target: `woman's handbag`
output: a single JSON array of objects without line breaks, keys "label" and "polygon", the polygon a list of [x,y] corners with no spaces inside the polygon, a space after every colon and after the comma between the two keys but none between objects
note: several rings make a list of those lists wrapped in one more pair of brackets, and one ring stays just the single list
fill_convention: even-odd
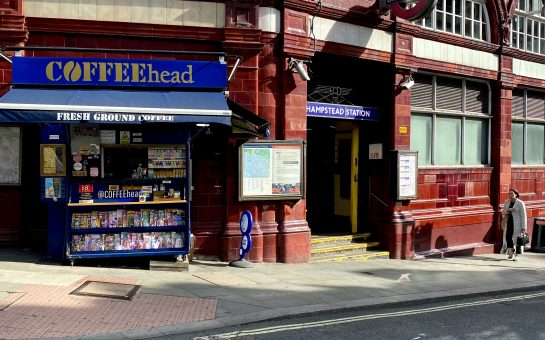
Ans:
[{"label": "woman's handbag", "polygon": [[529,243],[529,237],[527,233],[521,233],[517,238],[517,242],[516,240],[517,246],[523,246]]}]

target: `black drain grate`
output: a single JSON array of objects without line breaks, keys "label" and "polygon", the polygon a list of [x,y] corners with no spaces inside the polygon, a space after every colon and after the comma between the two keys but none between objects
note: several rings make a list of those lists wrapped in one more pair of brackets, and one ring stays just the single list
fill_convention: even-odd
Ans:
[{"label": "black drain grate", "polygon": [[141,289],[140,285],[125,284],[119,283],[96,281],[85,281],[84,283],[70,293],[70,294],[75,295],[79,295],[96,297],[109,298],[124,300],[132,300],[136,293]]}]

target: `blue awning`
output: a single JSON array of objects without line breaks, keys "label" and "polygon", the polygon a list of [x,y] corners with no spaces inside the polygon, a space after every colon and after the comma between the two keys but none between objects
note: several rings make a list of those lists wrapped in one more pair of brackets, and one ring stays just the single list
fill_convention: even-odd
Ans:
[{"label": "blue awning", "polygon": [[165,91],[139,91],[104,89],[70,89],[14,88],[4,96],[0,98],[0,122],[78,123],[119,123],[123,124],[162,123],[216,123],[231,126],[231,111],[222,92],[187,92]]}]

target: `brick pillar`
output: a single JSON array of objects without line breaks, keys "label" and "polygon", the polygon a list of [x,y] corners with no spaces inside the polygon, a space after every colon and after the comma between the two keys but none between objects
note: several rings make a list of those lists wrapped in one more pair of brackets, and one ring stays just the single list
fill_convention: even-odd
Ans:
[{"label": "brick pillar", "polygon": [[491,162],[493,169],[491,193],[491,200],[494,210],[494,215],[492,230],[495,230],[496,251],[500,251],[503,241],[503,233],[500,227],[501,214],[504,200],[508,198],[508,193],[511,183],[511,137],[512,130],[511,126],[512,106],[512,91],[515,86],[514,81],[514,76],[512,72],[512,57],[502,55],[500,58],[500,81],[495,85],[492,105],[493,109],[492,115]]},{"label": "brick pillar", "polygon": [[[394,197],[388,208],[390,219],[386,225],[384,238],[390,254],[390,258],[403,259],[410,258],[413,254],[413,231],[415,222],[409,207],[409,201],[396,201]],[[398,85],[406,77],[410,74],[410,69],[398,69],[394,78],[393,105],[391,131],[392,140],[390,141],[392,150],[410,150],[410,130],[411,108],[410,101],[411,97],[411,93],[410,89],[401,89]],[[396,186],[395,180],[389,185]],[[395,175],[390,173],[390,177],[393,179]]]},{"label": "brick pillar", "polygon": [[[265,119],[271,122],[270,131],[271,134],[269,138],[273,140],[277,138],[277,114],[283,102],[279,100],[280,96],[281,88],[277,79],[282,66],[274,52],[276,41],[278,35],[274,33],[262,33],[261,40],[264,44],[260,59],[259,84],[259,114]],[[268,202],[267,201],[259,203],[260,217],[260,224],[263,235],[263,261],[273,263],[277,262],[277,246],[278,224],[276,217],[278,209],[277,202],[273,201]]]},{"label": "brick pillar", "polygon": [[246,259],[255,262],[263,262],[263,234],[260,227],[258,215],[258,210],[255,202],[238,202],[238,179],[236,174],[238,170],[238,148],[241,143],[231,140],[229,144],[229,150],[227,160],[227,169],[228,174],[226,184],[226,222],[223,233],[221,237],[221,248],[220,257],[222,261],[228,262],[240,259],[239,252],[241,242],[240,217],[245,210],[249,210],[252,214],[254,222],[251,234],[252,240],[252,247],[249,253],[247,254]]},{"label": "brick pillar", "polygon": [[[24,46],[28,39],[28,32],[25,23],[25,17],[19,13],[22,6],[21,0],[0,0],[0,47],[13,46]],[[12,79],[12,70],[10,63],[0,58],[0,95],[2,95],[9,91],[9,85]]]},{"label": "brick pillar", "polygon": [[[310,229],[306,220],[306,200],[302,199],[295,201],[286,201],[279,204],[279,212],[278,216],[279,224],[279,231],[277,243],[278,255],[278,261],[285,263],[298,263],[307,262],[310,258],[310,238],[311,234]],[[297,73],[287,70],[288,65],[287,58],[284,60],[283,71],[278,78],[282,79],[284,104],[283,106],[284,110],[282,116],[277,121],[278,133],[286,140],[306,140],[307,133],[306,126],[307,82],[301,79]]]},{"label": "brick pillar", "polygon": [[[259,101],[258,89],[259,69],[259,56],[262,46],[260,42],[261,31],[256,28],[258,6],[251,3],[228,2],[226,12],[226,27],[223,31],[225,35],[223,45],[228,56],[240,56],[242,60],[229,84],[229,95],[231,99],[249,110],[257,113]],[[238,149],[243,141],[230,140],[227,170],[228,171],[226,209],[227,214],[225,227],[221,242],[221,257],[223,261],[231,261],[238,260],[241,237],[240,224],[240,217],[244,210],[249,210],[252,214],[254,223],[251,234],[252,240],[252,247],[246,258],[254,262],[263,262],[263,235],[260,225],[260,220],[257,202],[238,202]]]}]

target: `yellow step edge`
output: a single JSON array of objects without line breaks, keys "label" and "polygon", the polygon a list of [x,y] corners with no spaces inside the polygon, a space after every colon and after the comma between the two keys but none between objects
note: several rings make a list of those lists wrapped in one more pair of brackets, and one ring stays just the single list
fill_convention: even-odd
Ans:
[{"label": "yellow step edge", "polygon": [[366,254],[347,256],[339,256],[331,258],[317,259],[311,259],[310,261],[311,263],[326,262],[333,262],[354,261],[359,261],[368,260],[377,257],[385,257],[389,258],[389,252],[387,251],[381,251],[381,252]]},{"label": "yellow step edge", "polygon": [[331,252],[338,251],[351,250],[367,248],[377,246],[381,243],[377,242],[370,242],[368,243],[362,243],[350,244],[338,246],[334,246],[323,248],[319,248],[311,249],[311,254],[315,254]]},{"label": "yellow step edge", "polygon": [[362,234],[345,235],[341,236],[327,236],[323,237],[319,236],[315,238],[311,238],[311,244],[316,244],[332,242],[339,241],[345,241],[363,238],[366,238],[371,237],[371,233],[364,233]]}]

